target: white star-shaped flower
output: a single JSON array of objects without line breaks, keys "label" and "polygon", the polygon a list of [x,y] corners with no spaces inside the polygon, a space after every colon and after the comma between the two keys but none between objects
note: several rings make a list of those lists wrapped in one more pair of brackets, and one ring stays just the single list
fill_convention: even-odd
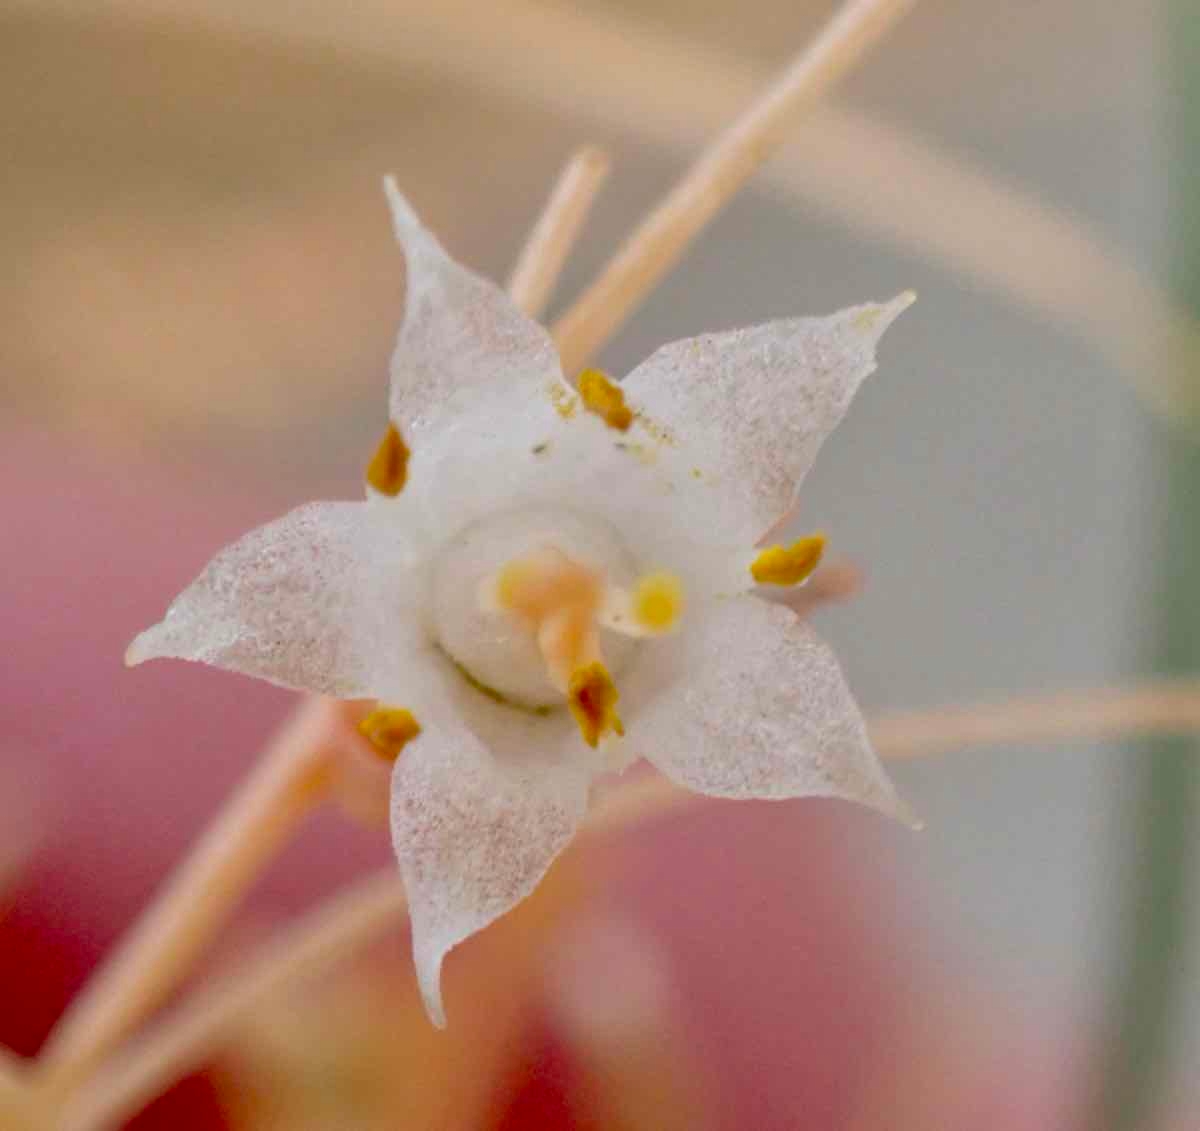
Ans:
[{"label": "white star-shaped flower", "polygon": [[798,584],[819,558],[820,538],[761,550],[759,540],[793,508],[798,485],[874,363],[875,342],[913,297],[669,343],[616,386],[594,370],[582,375],[578,393],[565,383],[551,338],[492,284],[451,260],[389,180],[386,188],[408,269],[406,311],[392,366],[391,427],[368,471],[368,500],[305,505],[225,548],[128,651],[130,664],[163,656],[196,660],[321,694],[380,701],[363,732],[399,756],[392,779],[392,836],[411,907],[415,966],[430,1016],[444,1025],[439,975],[446,952],[528,896],[579,827],[596,776],[642,757],[687,789],[728,798],[840,797],[900,816],[904,810],[870,746],[864,723],[830,651],[794,612],[753,593],[758,583]]}]

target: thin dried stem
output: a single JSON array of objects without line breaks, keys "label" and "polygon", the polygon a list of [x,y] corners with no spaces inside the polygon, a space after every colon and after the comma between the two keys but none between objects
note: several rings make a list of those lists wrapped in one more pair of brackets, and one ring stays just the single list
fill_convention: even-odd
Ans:
[{"label": "thin dried stem", "polygon": [[26,1089],[25,1076],[27,1069],[24,1059],[0,1046],[0,1110],[3,1110],[3,1105],[18,1096],[23,1095]]},{"label": "thin dried stem", "polygon": [[330,779],[325,758],[338,725],[344,725],[345,705],[309,699],[276,738],[254,770],[221,810],[183,864],[62,1017],[36,1064],[35,1087],[53,1095],[73,1086],[118,1041],[159,1005],[191,968],[255,878],[311,810],[327,795]]},{"label": "thin dried stem", "polygon": [[555,326],[554,333],[561,354],[564,373],[570,376],[614,333],[641,300],[673,266],[691,242],[783,141],[799,113],[827,92],[910,8],[914,0],[849,0],[781,77],[699,160],[626,242],[603,272]]},{"label": "thin dried stem", "polygon": [[1200,678],[1147,684],[1143,686],[1067,692],[988,705],[899,714],[881,719],[872,728],[872,737],[881,754],[893,760],[937,756],[965,747],[1027,744],[1064,741],[1112,741],[1139,736],[1200,733]]},{"label": "thin dried stem", "polygon": [[[172,1014],[145,1032],[78,1096],[64,1125],[74,1131],[89,1131],[133,1112],[210,1055],[228,1031],[271,994],[348,955],[400,922],[407,905],[398,879],[389,871],[346,891],[283,932],[235,972],[198,991]],[[1127,738],[1200,732],[1200,678],[1046,696],[972,707],[888,715],[871,724],[871,734],[882,757],[897,760],[936,755],[970,746]],[[595,807],[586,826],[590,832],[617,829],[703,799],[681,790],[657,775],[645,775],[612,790]]]},{"label": "thin dried stem", "polygon": [[36,1106],[36,1096],[26,1085],[17,1084],[0,1088],[0,1126],[7,1131],[36,1131],[53,1125],[51,1118],[40,1108]]},{"label": "thin dried stem", "polygon": [[538,221],[532,230],[509,279],[507,290],[514,302],[533,318],[540,318],[544,312],[570,252],[611,167],[608,155],[597,147],[587,147],[574,154],[564,169]]},{"label": "thin dried stem", "polygon": [[88,1129],[109,1125],[138,1110],[151,1097],[160,1093],[214,1050],[231,1025],[280,990],[329,966],[400,922],[406,908],[404,892],[392,868],[347,889],[279,935],[236,972],[195,993],[174,1015],[145,1032],[67,1108],[61,1125],[66,1129]]}]

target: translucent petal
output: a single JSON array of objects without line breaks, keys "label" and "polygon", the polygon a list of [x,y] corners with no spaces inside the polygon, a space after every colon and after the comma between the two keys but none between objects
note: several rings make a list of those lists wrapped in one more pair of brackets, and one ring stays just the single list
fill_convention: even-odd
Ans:
[{"label": "translucent petal", "polygon": [[562,380],[557,353],[545,330],[519,310],[499,287],[452,260],[422,223],[390,177],[384,182],[396,233],[406,259],[406,310],[391,365],[390,413],[412,449],[415,475],[430,444],[453,444],[454,431],[462,416],[472,417],[476,427],[502,435],[506,424],[504,406],[516,407],[534,391]]},{"label": "translucent petal", "polygon": [[507,512],[537,508],[568,509],[607,522],[620,537],[639,573],[665,569],[682,577],[688,596],[744,591],[752,582],[746,568],[748,543],[721,541],[705,513],[685,505],[685,490],[694,496],[698,486],[690,482],[681,489],[670,466],[664,463],[657,443],[632,438],[606,427],[598,418],[577,410],[564,420],[545,397],[533,397],[505,410],[505,437],[480,436],[467,425],[458,431],[454,448],[442,447],[431,475],[414,487],[430,531],[440,524],[445,538],[471,523]]},{"label": "translucent petal", "polygon": [[664,346],[634,370],[623,384],[630,405],[658,430],[667,430],[674,440],[662,445],[661,460],[677,487],[680,508],[687,510],[692,521],[707,525],[723,540],[751,545],[792,508],[798,488],[824,440],[842,418],[862,380],[876,369],[875,347],[884,330],[914,299],[908,292],[887,303],[853,307],[824,318],[797,318],[681,341]]},{"label": "translucent petal", "polygon": [[534,890],[556,856],[568,845],[586,812],[591,772],[581,763],[495,758],[474,733],[457,726],[451,716],[431,721],[397,761],[392,784],[392,838],[410,904],[415,968],[427,1011],[436,1026],[446,1025],[439,980],[444,957],[451,949],[507,912]]},{"label": "translucent petal", "polygon": [[394,507],[362,503],[312,503],[254,531],[222,550],[169,608],[163,621],[140,634],[130,646],[126,661],[133,665],[159,656],[189,659],[254,676],[286,686],[345,698],[382,696],[394,687],[409,659],[420,646],[420,623],[414,608],[421,595],[415,583],[415,561]]},{"label": "translucent petal", "polygon": [[872,749],[863,720],[832,653],[807,624],[788,609],[746,595],[697,609],[678,638],[658,643],[653,668],[639,673],[638,702],[631,706],[626,732],[635,749],[681,786],[719,797],[777,799],[805,796],[836,797],[856,801],[905,820],[910,819]]}]

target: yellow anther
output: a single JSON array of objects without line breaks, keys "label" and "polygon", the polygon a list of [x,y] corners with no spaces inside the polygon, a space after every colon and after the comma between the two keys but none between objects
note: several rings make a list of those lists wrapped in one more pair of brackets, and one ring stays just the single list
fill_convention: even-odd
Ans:
[{"label": "yellow anther", "polygon": [[623,391],[604,374],[597,369],[586,369],[579,375],[578,386],[579,394],[585,408],[602,419],[609,426],[619,431],[627,431],[633,423],[633,413],[626,404]]},{"label": "yellow anther", "polygon": [[367,467],[365,477],[368,484],[378,492],[388,497],[394,497],[400,494],[406,484],[410,451],[395,425],[390,423]]},{"label": "yellow anther", "polygon": [[615,710],[619,695],[606,668],[599,662],[592,662],[575,670],[570,679],[568,689],[568,704],[586,744],[594,749],[601,738],[612,732],[623,736],[624,727]]},{"label": "yellow anther", "polygon": [[776,545],[763,550],[750,565],[750,572],[757,583],[781,586],[794,586],[803,582],[814,572],[821,560],[826,544],[825,535],[818,533],[800,539],[789,547]]},{"label": "yellow anther", "polygon": [[370,741],[380,755],[394,761],[406,745],[421,733],[421,727],[413,714],[408,709],[380,707],[369,714],[358,724],[358,731]]},{"label": "yellow anther", "polygon": [[676,575],[668,572],[657,572],[643,577],[637,582],[632,594],[632,612],[639,626],[647,631],[657,633],[667,632],[677,624],[684,607],[684,592],[682,583]]}]

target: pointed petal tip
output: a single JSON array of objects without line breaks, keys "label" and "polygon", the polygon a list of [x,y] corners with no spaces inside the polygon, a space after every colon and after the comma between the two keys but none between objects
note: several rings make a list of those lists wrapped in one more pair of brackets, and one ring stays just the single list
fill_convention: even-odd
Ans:
[{"label": "pointed petal tip", "polygon": [[926,822],[904,801],[897,796],[887,811],[888,815],[893,817],[913,832],[923,832],[926,827]]},{"label": "pointed petal tip", "polygon": [[874,342],[878,342],[884,333],[900,315],[917,301],[917,293],[911,289],[900,293],[891,299],[883,302],[871,303],[857,309],[853,324]]},{"label": "pointed petal tip", "polygon": [[441,974],[441,960],[435,963],[432,972],[418,970],[418,981],[423,1004],[430,1022],[436,1029],[446,1030],[447,1022],[440,986]]},{"label": "pointed petal tip", "polygon": [[147,641],[147,638],[154,629],[147,629],[136,636],[129,644],[124,654],[123,660],[125,668],[133,668],[152,658],[153,654]]},{"label": "pointed petal tip", "polygon": [[417,214],[401,191],[394,176],[388,173],[383,179],[383,188],[390,210],[394,229],[398,239],[402,241],[411,233],[420,231],[421,227]]}]

